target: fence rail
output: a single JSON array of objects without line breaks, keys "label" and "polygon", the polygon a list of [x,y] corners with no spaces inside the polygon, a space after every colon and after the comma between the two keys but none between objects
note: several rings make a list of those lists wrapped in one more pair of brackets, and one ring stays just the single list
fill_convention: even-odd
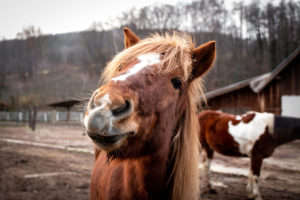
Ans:
[{"label": "fence rail", "polygon": [[[83,119],[83,113],[81,112],[70,112],[69,115],[69,122],[68,119],[68,112],[50,111],[46,111],[44,112],[37,112],[36,121],[39,122],[50,122],[54,123],[59,122],[81,123]],[[29,113],[28,111],[16,112],[12,112],[0,111],[0,121],[9,121],[24,122],[28,122],[29,120]]]}]

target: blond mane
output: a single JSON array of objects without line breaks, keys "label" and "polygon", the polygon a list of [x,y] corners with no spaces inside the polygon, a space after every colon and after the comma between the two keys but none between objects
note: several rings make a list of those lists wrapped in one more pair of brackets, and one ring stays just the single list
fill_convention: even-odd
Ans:
[{"label": "blond mane", "polygon": [[[176,199],[180,200],[185,199],[194,200],[199,199],[199,189],[200,183],[198,166],[199,162],[199,143],[198,134],[199,124],[196,115],[197,110],[193,98],[197,97],[203,94],[202,83],[200,79],[196,79],[190,85],[187,98],[187,107],[183,115],[180,120],[178,131],[173,139],[174,149],[174,156],[175,162],[172,175],[173,179],[172,195],[172,199]],[[188,35],[174,32],[173,34],[166,34],[162,36],[156,34],[139,42],[135,45],[129,48],[124,50],[115,56],[113,60],[107,65],[102,74],[101,80],[102,84],[106,83],[116,75],[119,71],[119,67],[131,61],[138,56],[144,54],[152,52],[154,53],[165,54],[159,67],[159,71],[166,72],[171,71],[177,68],[183,69],[184,79],[187,81],[192,70],[192,64],[191,55],[195,47],[193,40]]]}]

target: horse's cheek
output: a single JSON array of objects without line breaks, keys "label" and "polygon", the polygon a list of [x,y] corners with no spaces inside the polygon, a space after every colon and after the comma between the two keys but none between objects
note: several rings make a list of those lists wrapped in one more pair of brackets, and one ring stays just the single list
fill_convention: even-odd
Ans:
[{"label": "horse's cheek", "polygon": [[171,96],[168,97],[164,98],[156,104],[156,109],[158,113],[164,112],[164,111],[168,110],[168,111],[171,115],[170,111],[173,112],[172,110],[174,109],[170,109],[170,107],[174,107],[174,106],[176,103],[176,98],[175,98]]},{"label": "horse's cheek", "polygon": [[146,117],[140,117],[136,118],[136,121],[139,125],[137,133],[141,135],[142,135],[143,138],[146,138],[148,134],[150,134],[153,129],[154,129],[155,125],[157,122],[157,117],[154,112],[152,113],[151,113]]}]

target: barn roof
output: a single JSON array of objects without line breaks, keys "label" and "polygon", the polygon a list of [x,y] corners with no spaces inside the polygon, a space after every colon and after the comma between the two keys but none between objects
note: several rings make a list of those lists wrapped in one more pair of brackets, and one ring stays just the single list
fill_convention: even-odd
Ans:
[{"label": "barn roof", "polygon": [[300,55],[300,46],[295,50],[285,59],[272,71],[258,76],[247,79],[233,84],[205,93],[206,98],[209,99],[229,93],[240,89],[245,87],[249,87],[251,88],[253,92],[258,93],[262,91],[281,71],[287,67],[289,63],[296,58],[296,56]]},{"label": "barn roof", "polygon": [[273,71],[263,78],[255,79],[250,82],[250,86],[252,90],[256,93],[258,93],[262,91],[284,68],[286,68],[290,62],[296,58],[296,56],[300,54],[300,46],[295,50],[294,50],[292,54],[291,54],[278,65]]},{"label": "barn roof", "polygon": [[0,106],[9,108],[10,107],[7,103],[0,101]]},{"label": "barn roof", "polygon": [[83,101],[72,99],[70,100],[62,101],[49,104],[46,106],[55,107],[62,107],[69,108],[73,106],[82,102]]}]

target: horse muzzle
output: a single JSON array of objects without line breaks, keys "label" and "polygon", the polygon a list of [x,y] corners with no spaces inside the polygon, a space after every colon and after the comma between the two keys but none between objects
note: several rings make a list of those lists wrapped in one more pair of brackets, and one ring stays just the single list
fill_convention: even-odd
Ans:
[{"label": "horse muzzle", "polygon": [[134,103],[129,97],[125,98],[117,93],[111,94],[106,93],[104,94],[96,91],[89,102],[88,109],[85,116],[84,120],[84,124],[87,130],[88,135],[94,142],[97,145],[104,150],[109,150],[117,148],[125,141],[127,137],[135,134],[136,126],[132,119],[133,112],[134,108]]},{"label": "horse muzzle", "polygon": [[93,133],[88,131],[89,132],[87,132],[89,136],[97,146],[106,151],[109,151],[115,149],[119,147],[126,141],[127,137],[129,137],[136,134],[133,132],[125,133],[117,135],[105,136]]}]

